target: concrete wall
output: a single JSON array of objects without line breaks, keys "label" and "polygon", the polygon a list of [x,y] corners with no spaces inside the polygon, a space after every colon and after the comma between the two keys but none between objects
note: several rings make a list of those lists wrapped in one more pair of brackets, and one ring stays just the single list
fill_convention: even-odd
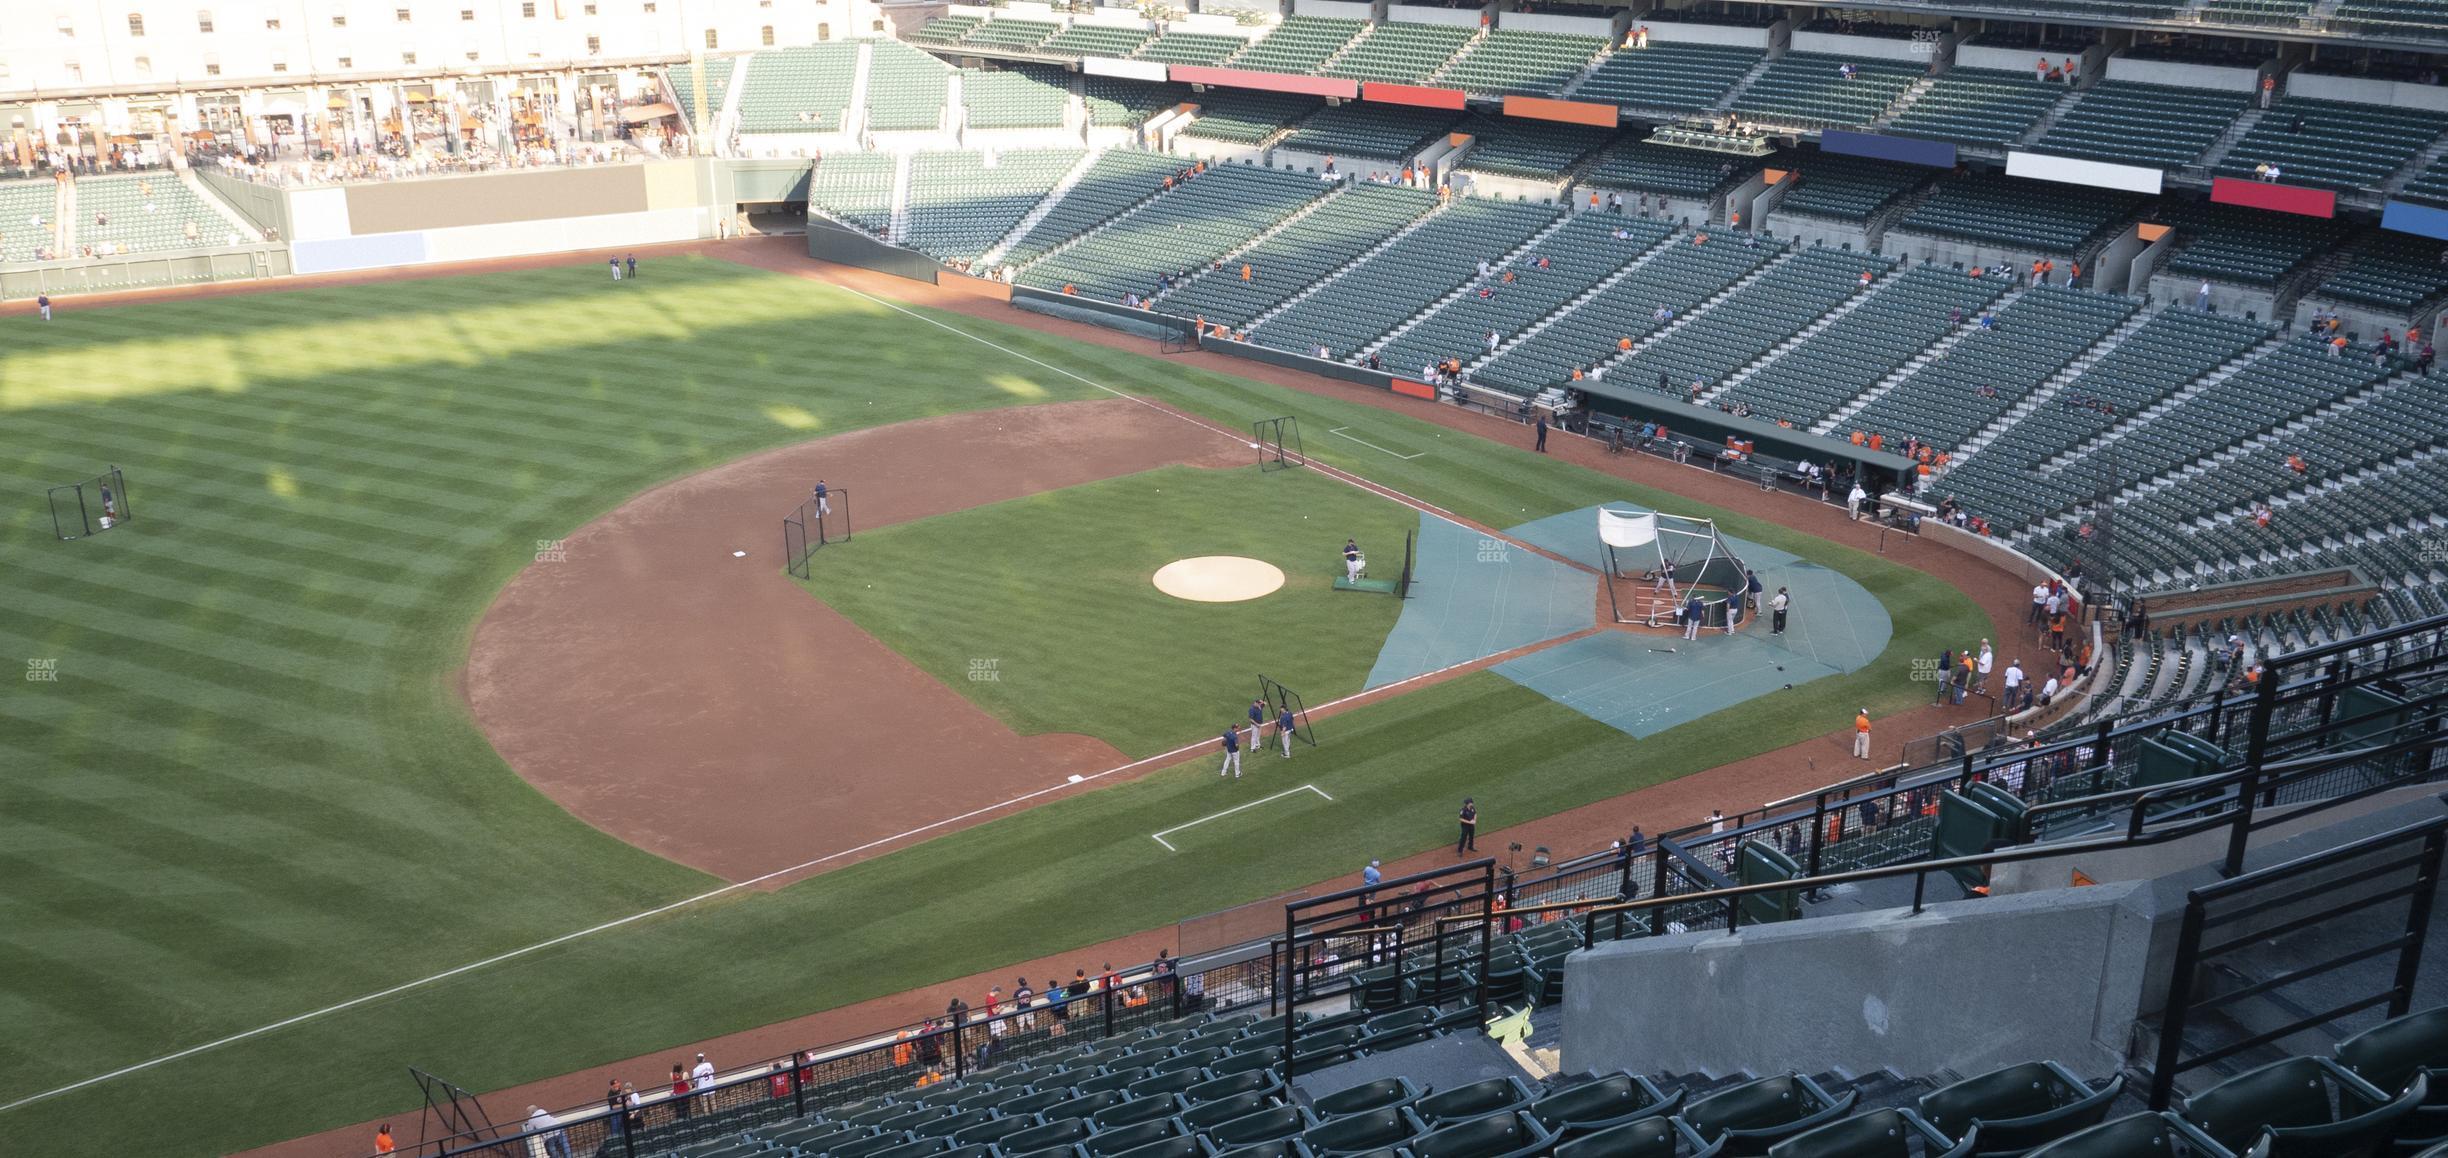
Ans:
[{"label": "concrete wall", "polygon": [[[2263,321],[2269,321],[2275,312],[2275,286],[2257,286],[2211,279],[2210,307],[2216,312],[2244,316]],[[2148,280],[2148,296],[2155,302],[2175,302],[2190,306],[2195,302],[2204,279],[2196,275],[2157,271]]]},{"label": "concrete wall", "polygon": [[1898,60],[1925,65],[1938,54],[1942,46],[1940,42],[1802,31],[1795,31],[1791,39],[1791,50],[1797,52],[1824,53],[1860,59]]},{"label": "concrete wall", "polygon": [[2249,92],[2257,92],[2260,74],[2256,69],[2153,60],[2137,60],[2118,57],[2108,60],[2108,79],[2191,88]]},{"label": "concrete wall", "polygon": [[[1389,21],[1476,28],[1479,24],[1486,10],[1478,8],[1448,8],[1398,4],[1388,4],[1385,16]],[[1516,27],[1508,16],[1505,27]],[[1605,21],[1587,20],[1585,22],[1603,25]]]},{"label": "concrete wall", "polygon": [[1351,20],[1368,20],[1374,16],[1374,4],[1357,0],[1296,0],[1294,11],[1295,15]]},{"label": "concrete wall", "polygon": [[[1535,31],[1606,38],[1614,36],[1616,21],[1604,18],[1571,16],[1536,13],[1505,12],[1497,18],[1501,28],[1519,31]],[[1413,10],[1397,7],[1396,12]],[[1422,11],[1437,11],[1434,9],[1418,9]]]},{"label": "concrete wall", "polygon": [[2290,95],[2329,100],[2346,101],[2436,111],[2448,111],[2448,87],[2358,78],[2307,74],[2299,71],[2288,76],[2284,82],[2285,91]]},{"label": "concrete wall", "polygon": [[[2035,1058],[2054,1058],[2087,1078],[2115,1072],[2144,994],[2164,988],[2149,984],[2155,926],[2172,907],[2150,884],[2127,883],[1931,905],[1917,916],[1904,909],[1821,917],[1727,933],[1696,932],[1613,943],[1571,955],[1563,1018],[1562,1065],[1568,1070],[1817,1072],[1821,1070],[1974,1073]],[[1997,1002],[2012,1002],[2016,1032],[2001,1034]]]},{"label": "concrete wall", "polygon": [[1772,29],[1708,24],[1682,23],[1664,20],[1642,20],[1633,22],[1635,27],[1647,25],[1652,43],[1685,43],[1727,45],[1765,50],[1772,47]]}]

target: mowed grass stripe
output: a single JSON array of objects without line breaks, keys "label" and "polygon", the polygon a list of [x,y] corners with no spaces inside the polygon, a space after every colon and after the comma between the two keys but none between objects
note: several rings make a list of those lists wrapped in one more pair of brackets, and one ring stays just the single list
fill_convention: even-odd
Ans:
[{"label": "mowed grass stripe", "polygon": [[200,590],[184,568],[165,571],[125,568],[104,570],[78,567],[57,555],[20,553],[11,564],[29,579],[46,578],[97,592],[112,614],[171,614],[185,617],[195,629],[254,634],[278,642],[287,637],[350,650],[378,648],[392,638],[397,620],[307,608],[260,591],[224,587]]},{"label": "mowed grass stripe", "polygon": [[328,693],[360,695],[373,691],[377,679],[362,663],[342,654],[318,654],[299,648],[276,645],[256,637],[234,637],[203,627],[143,614],[119,603],[58,596],[39,590],[22,590],[15,594],[17,614],[34,627],[80,628],[97,639],[180,659],[179,667],[219,683],[243,682],[261,691],[313,699]]}]

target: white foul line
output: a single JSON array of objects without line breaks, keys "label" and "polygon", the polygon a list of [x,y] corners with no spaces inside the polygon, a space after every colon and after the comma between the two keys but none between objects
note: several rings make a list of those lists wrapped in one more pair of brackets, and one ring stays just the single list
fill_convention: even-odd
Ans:
[{"label": "white foul line", "polygon": [[1389,449],[1344,433],[1349,427],[1330,428],[1327,434],[1340,436],[1359,444],[1380,451],[1398,459],[1406,461],[1422,457],[1426,452],[1417,452],[1409,455],[1399,454]]},{"label": "white foul line", "polygon": [[1332,797],[1312,784],[1305,784],[1294,788],[1252,801],[1152,834],[1152,838],[1169,852],[1179,851],[1163,838],[1177,832],[1267,803],[1307,791],[1332,802]]}]

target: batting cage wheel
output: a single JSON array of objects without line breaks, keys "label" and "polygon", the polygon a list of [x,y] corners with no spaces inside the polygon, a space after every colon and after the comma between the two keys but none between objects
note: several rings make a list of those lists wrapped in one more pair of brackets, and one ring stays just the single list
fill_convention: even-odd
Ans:
[{"label": "batting cage wheel", "polygon": [[1260,468],[1268,471],[1308,465],[1302,450],[1297,418],[1286,416],[1259,420],[1252,424],[1251,442],[1257,451]]},{"label": "batting cage wheel", "polygon": [[101,474],[74,483],[48,488],[47,495],[56,535],[63,542],[91,536],[124,524],[133,518],[123,471],[112,464]]}]

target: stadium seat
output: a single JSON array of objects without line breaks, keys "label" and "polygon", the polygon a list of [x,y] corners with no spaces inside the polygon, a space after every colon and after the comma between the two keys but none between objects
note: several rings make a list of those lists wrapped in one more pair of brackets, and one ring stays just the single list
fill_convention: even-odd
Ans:
[{"label": "stadium seat", "polygon": [[[2398,1017],[2343,1040],[2335,1048],[2336,1060],[2352,1073],[2391,1096],[2409,1087],[2418,1075],[2429,1079],[2429,1106],[2438,1106],[2448,1101],[2448,1027],[2448,1005]],[[2364,1111],[2377,1107],[2349,1100],[2350,1107]],[[2444,1129],[2421,1134],[2426,1137],[2448,1132]]]},{"label": "stadium seat", "polygon": [[2126,81],[2103,81],[2086,91],[2031,148],[2038,152],[2152,167],[2173,168],[2189,165],[2212,145],[2245,111],[2248,99],[2243,93],[2210,91]]},{"label": "stadium seat", "polygon": [[1255,1072],[1271,1074],[1273,1068],[1283,1061],[1283,1051],[1279,1045],[1269,1044],[1264,1046],[1230,1054],[1208,1067],[1208,1073],[1215,1078],[1249,1074]]},{"label": "stadium seat", "polygon": [[2172,1113],[2144,1113],[2124,1117],[2080,1131],[2029,1153],[2029,1158],[2233,1158],[2228,1151]]},{"label": "stadium seat", "polygon": [[1312,1106],[1318,1114],[1329,1119],[1365,1112],[1403,1108],[1415,1104],[1423,1095],[1422,1091],[1407,1078],[1397,1076],[1356,1085],[1316,1098]]},{"label": "stadium seat", "polygon": [[1908,1110],[1879,1108],[1815,1128],[1777,1144],[1768,1150],[1769,1158],[1914,1158],[1916,1140],[1922,1158],[1963,1158],[1971,1152],[1975,1143],[1971,1137],[1955,1142]]},{"label": "stadium seat", "polygon": [[[1284,1101],[1270,1087],[1197,1103],[1178,1114],[1184,1124],[1195,1130],[1205,1132],[1220,1124],[1281,1106]],[[1322,1108],[1318,1112],[1323,1114],[1330,1113]]]},{"label": "stadium seat", "polygon": [[1280,1083],[1273,1075],[1262,1070],[1256,1070],[1216,1076],[1182,1090],[1182,1095],[1189,1106],[1196,1107],[1209,1103],[1223,1101],[1253,1093],[1266,1094],[1273,1092]]},{"label": "stadium seat", "polygon": [[1553,97],[1594,61],[1607,45],[1603,37],[1498,28],[1470,47],[1434,78],[1435,83],[1481,96],[1524,95]]},{"label": "stadium seat", "polygon": [[[845,130],[844,118],[850,102],[860,53],[856,43],[832,43],[760,51],[750,58],[737,107],[739,131],[744,134],[834,132]],[[708,60],[705,92],[708,102],[719,107],[729,83],[731,70],[729,60]],[[673,84],[694,124],[694,83],[675,70]]]},{"label": "stadium seat", "polygon": [[1515,1111],[1497,1113],[1442,1126],[1412,1140],[1404,1149],[1413,1158],[1525,1158],[1551,1150],[1556,1136],[1527,1114]]},{"label": "stadium seat", "polygon": [[1705,44],[1653,43],[1645,50],[1619,50],[1607,56],[1575,89],[1574,99],[1603,102],[1629,107],[1685,111],[1708,109],[1765,57],[1757,48]]},{"label": "stadium seat", "polygon": [[1085,1140],[1095,1132],[1085,1117],[1047,1117],[1043,1124],[1005,1136],[998,1144],[998,1149],[1007,1154],[1032,1152],[1047,1148],[1071,1146]]},{"label": "stadium seat", "polygon": [[1214,1150],[1195,1134],[1185,1134],[1155,1141],[1136,1148],[1114,1153],[1111,1158],[1212,1158]]},{"label": "stadium seat", "polygon": [[1287,94],[1211,89],[1196,98],[1197,115],[1182,132],[1188,137],[1252,145],[1265,144],[1322,107],[1316,98]]},{"label": "stadium seat", "polygon": [[1963,1140],[1978,1131],[1976,1151],[1982,1154],[2003,1154],[2027,1150],[2100,1122],[2123,1089],[2123,1077],[2116,1075],[2095,1091],[2058,1063],[2035,1060],[1962,1080],[1920,1097],[1917,1106],[1920,1117],[1949,1137]]},{"label": "stadium seat", "polygon": [[1013,1134],[1032,1128],[1043,1123],[1034,1114],[999,1117],[970,1127],[952,1136],[952,1141],[960,1145],[997,1145]]},{"label": "stadium seat", "polygon": [[1398,1011],[1374,1018],[1365,1024],[1359,1046],[1365,1052],[1377,1052],[1427,1040],[1436,1034],[1435,1022],[1438,1012],[1432,1007],[1422,1006]]},{"label": "stadium seat", "polygon": [[1339,1116],[1303,1132],[1300,1138],[1310,1150],[1321,1158],[1357,1155],[1373,1150],[1400,1145],[1427,1131],[1426,1124],[1408,1107],[1395,1106],[1381,1108]]},{"label": "stadium seat", "polygon": [[1119,1154],[1168,1141],[1195,1137],[1182,1123],[1170,1117],[1163,1117],[1102,1130],[1079,1143],[1085,1158],[1114,1158]]},{"label": "stadium seat", "polygon": [[1228,1153],[1238,1148],[1258,1143],[1275,1142],[1293,1138],[1317,1125],[1317,1119],[1306,1110],[1294,1105],[1280,1105],[1210,1126],[1206,1132],[1208,1139],[1219,1148]]},{"label": "stadium seat", "polygon": [[1233,67],[1253,70],[1312,75],[1331,57],[1358,36],[1367,25],[1365,21],[1295,15],[1287,19],[1232,60]]},{"label": "stadium seat", "polygon": [[1250,42],[1247,38],[1226,34],[1167,31],[1141,49],[1134,58],[1159,63],[1194,65],[1219,65],[1247,47]]},{"label": "stadium seat", "polygon": [[1831,1095],[1807,1076],[1792,1073],[1754,1080],[1688,1103],[1679,1117],[1702,1139],[1724,1142],[1727,1155],[1763,1155],[1775,1144],[1846,1115],[1858,1095],[1850,1089],[1840,1096]]},{"label": "stadium seat", "polygon": [[1685,1092],[1680,1088],[1667,1095],[1645,1077],[1625,1072],[1618,1072],[1560,1090],[1532,1101],[1524,1111],[1563,1139],[1599,1132],[1653,1116],[1674,1113],[1682,1104]]},{"label": "stadium seat", "polygon": [[1091,1124],[1100,1132],[1171,1118],[1178,1111],[1185,1108],[1176,1096],[1168,1095],[1140,1096],[1125,1095],[1126,1100],[1090,1116]]},{"label": "stadium seat", "polygon": [[1431,216],[1405,236],[1349,268],[1338,279],[1252,329],[1253,340],[1272,348],[1304,353],[1322,344],[1338,359],[1348,359],[1377,338],[1471,279],[1479,262],[1497,262],[1557,219],[1558,211],[1552,206],[1466,197]]},{"label": "stadium seat", "polygon": [[1232,1158],[1313,1158],[1307,1148],[1295,1138],[1284,1138],[1258,1142],[1223,1151],[1219,1158],[1228,1155]]},{"label": "stadium seat", "polygon": [[1430,77],[1476,34],[1474,29],[1456,25],[1387,21],[1369,25],[1367,31],[1324,71],[1324,75],[1376,82],[1417,83]]},{"label": "stadium seat", "polygon": [[1301,122],[1280,144],[1281,148],[1336,157],[1339,171],[1363,178],[1372,162],[1387,170],[1395,170],[1455,125],[1455,114],[1449,111],[1394,108],[1371,105],[1350,104],[1323,109]]},{"label": "stadium seat", "polygon": [[2237,1154],[2255,1148],[2266,1136],[2272,1155],[2365,1155],[2389,1140],[2398,1126],[2428,1095],[2427,1078],[2418,1077],[2394,1097],[2324,1057],[2299,1057],[2282,1060],[2227,1079],[2183,1100],[2182,1119]]},{"label": "stadium seat", "polygon": [[1179,1093],[1208,1080],[1202,1071],[1195,1069],[1180,1069],[1147,1077],[1128,1086],[1126,1091],[1134,1098],[1151,1098]]},{"label": "stadium seat", "polygon": [[1438,1092],[1420,1100],[1415,1107],[1421,1118],[1434,1125],[1443,1125],[1519,1108],[1530,1103],[1530,1092],[1518,1079],[1507,1075]]},{"label": "stadium seat", "polygon": [[1725,1150],[1727,1138],[1704,1141],[1690,1130],[1679,1117],[1655,1116],[1608,1128],[1558,1145],[1554,1152],[1556,1158],[1713,1158]]}]

